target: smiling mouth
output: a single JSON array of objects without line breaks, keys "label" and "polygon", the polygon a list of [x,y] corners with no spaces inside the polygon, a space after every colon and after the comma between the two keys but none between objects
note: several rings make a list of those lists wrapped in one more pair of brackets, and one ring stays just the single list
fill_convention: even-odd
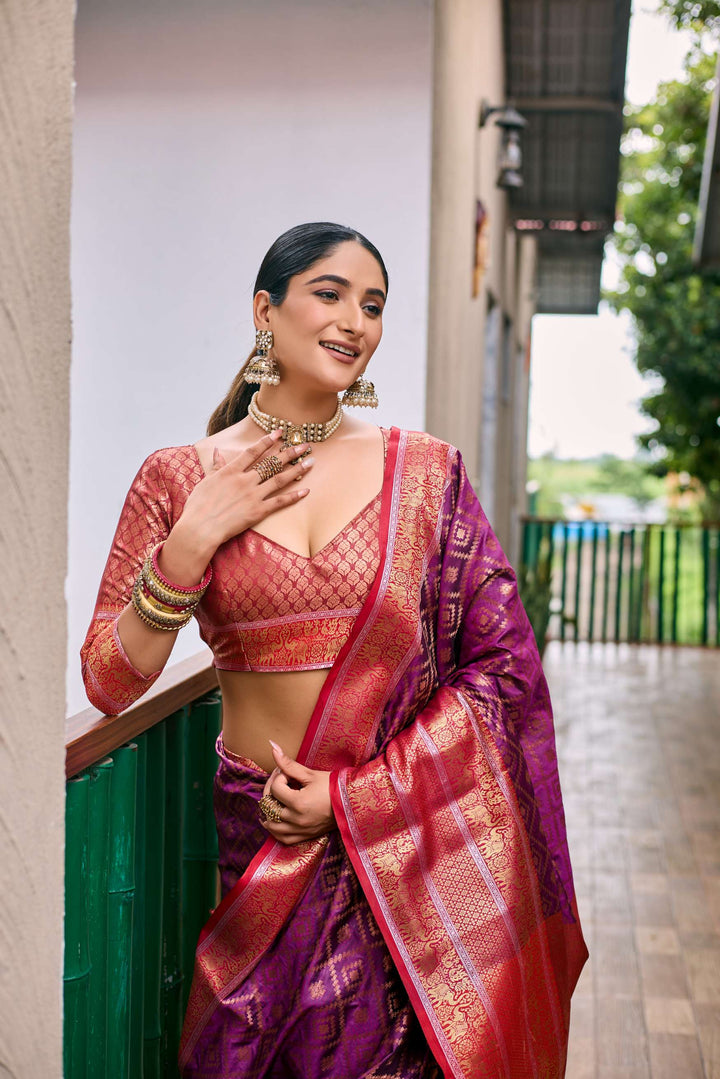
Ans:
[{"label": "smiling mouth", "polygon": [[354,359],[360,354],[358,350],[328,342],[321,341],[320,343],[323,347],[336,353],[339,355]]}]

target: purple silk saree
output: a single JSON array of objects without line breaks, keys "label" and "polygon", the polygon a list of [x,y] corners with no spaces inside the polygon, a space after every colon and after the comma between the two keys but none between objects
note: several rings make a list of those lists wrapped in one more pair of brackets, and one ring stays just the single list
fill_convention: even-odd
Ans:
[{"label": "purple silk saree", "polygon": [[574,902],[547,690],[533,639],[510,569],[469,485],[458,452],[429,436],[392,431],[386,465],[381,522],[383,562],[353,631],[328,676],[298,758],[312,768],[329,769],[337,833],[288,848],[269,840],[256,819],[263,775],[223,755],[215,788],[224,897],[201,936],[180,1054],[183,1075],[209,1077],[424,1077],[553,1078],[564,1075],[570,996],[586,955]]}]

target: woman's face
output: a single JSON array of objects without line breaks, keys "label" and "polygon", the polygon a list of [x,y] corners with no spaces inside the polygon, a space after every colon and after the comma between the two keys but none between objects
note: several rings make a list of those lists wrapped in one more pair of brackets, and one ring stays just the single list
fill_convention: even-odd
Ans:
[{"label": "woman's face", "polygon": [[386,292],[381,269],[375,258],[357,242],[344,242],[304,272],[291,278],[285,300],[277,307],[270,305],[266,293],[258,293],[255,299],[256,328],[270,328],[274,336],[273,352],[284,376],[300,376],[310,389],[338,392],[345,389],[363,373],[382,336],[382,316]]}]

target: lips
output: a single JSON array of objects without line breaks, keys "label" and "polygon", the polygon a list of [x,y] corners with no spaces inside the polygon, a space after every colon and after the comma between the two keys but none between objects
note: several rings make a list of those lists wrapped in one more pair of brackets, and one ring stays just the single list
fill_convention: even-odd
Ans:
[{"label": "lips", "polygon": [[335,358],[344,363],[351,364],[355,362],[359,355],[359,351],[350,346],[334,342],[324,341],[319,342],[323,348]]}]

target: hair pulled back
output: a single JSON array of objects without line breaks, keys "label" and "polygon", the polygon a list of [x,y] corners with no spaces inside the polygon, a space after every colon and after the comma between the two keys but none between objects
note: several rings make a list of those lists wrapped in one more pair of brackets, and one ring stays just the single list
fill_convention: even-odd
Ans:
[{"label": "hair pulled back", "polygon": [[[375,258],[379,264],[387,290],[388,284],[388,273],[379,251],[364,235],[351,228],[328,222],[311,222],[298,225],[281,234],[270,247],[261,264],[254,284],[253,295],[267,290],[271,305],[279,306],[285,299],[291,277],[306,271],[316,262],[328,256],[336,247],[345,242],[357,242]],[[248,413],[248,406],[255,389],[244,381],[244,372],[256,353],[254,349],[235,377],[225,397],[212,414],[207,427],[208,435],[215,434],[244,418]]]}]

